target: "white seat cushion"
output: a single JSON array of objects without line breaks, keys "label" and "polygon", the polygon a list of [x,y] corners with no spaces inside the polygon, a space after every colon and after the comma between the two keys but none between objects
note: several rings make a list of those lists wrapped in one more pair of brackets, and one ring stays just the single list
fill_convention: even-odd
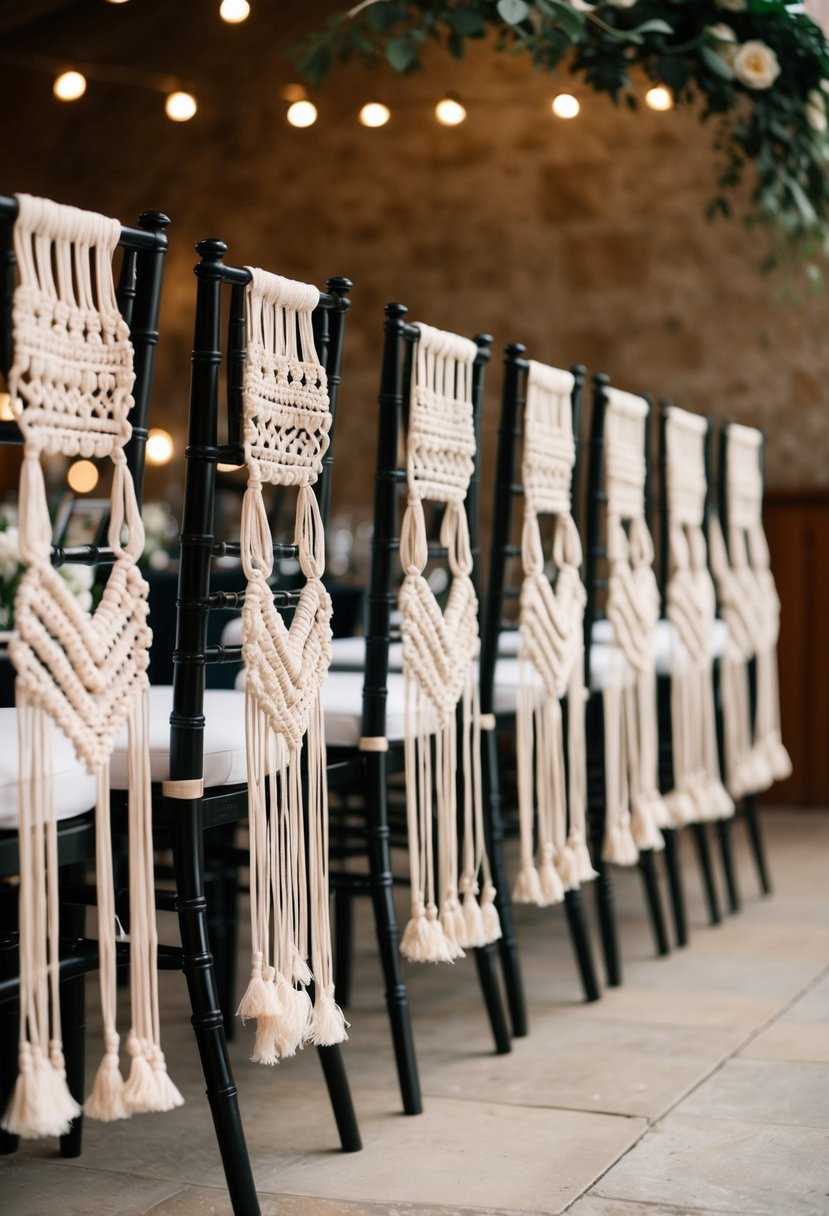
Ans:
[{"label": "white seat cushion", "polygon": [[[657,624],[656,672],[660,675],[670,675],[673,668],[673,655],[676,642],[676,635],[675,628],[670,621],[660,619]],[[725,651],[728,637],[728,628],[724,621],[716,619],[713,624],[713,628],[711,637],[710,656],[713,661],[721,658]]]},{"label": "white seat cushion", "polygon": [[[61,820],[74,817],[92,809],[96,801],[96,777],[88,773],[76,757],[71,742],[56,725],[50,723],[50,733],[52,744],[52,768],[54,779],[56,819]],[[0,727],[5,744],[0,751],[0,829],[16,828],[19,821],[18,753],[17,742],[16,712],[14,708],[0,708]]]},{"label": "white seat cushion", "polygon": [[[205,692],[204,707],[205,724],[204,737],[204,781],[207,788],[246,782],[245,711],[244,693],[236,689],[210,689]],[[150,687],[150,719],[149,738],[152,781],[157,782],[169,780],[169,721],[172,708],[172,685],[159,685]],[[127,789],[127,734],[125,729],[116,739],[111,765],[111,784],[114,789]]]},{"label": "white seat cushion", "polygon": [[241,645],[242,616],[238,615],[230,619],[225,625],[222,631],[220,642],[221,646],[236,646]]},{"label": "white seat cushion", "polygon": [[[334,638],[332,644],[332,668],[347,671],[363,671],[365,663],[365,639],[362,635],[344,638]],[[515,629],[502,631],[499,636],[498,652],[500,656],[511,657],[517,656],[519,647],[519,631]],[[402,671],[402,642],[393,642],[389,648],[389,671]]]}]

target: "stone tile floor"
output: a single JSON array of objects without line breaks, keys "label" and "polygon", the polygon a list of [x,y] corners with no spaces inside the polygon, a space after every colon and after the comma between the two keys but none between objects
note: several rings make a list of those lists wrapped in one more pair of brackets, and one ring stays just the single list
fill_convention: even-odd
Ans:
[{"label": "stone tile floor", "polygon": [[[264,1216],[486,1216],[568,1212],[584,1216],[825,1216],[829,1203],[829,814],[782,811],[764,815],[776,894],[760,900],[742,826],[735,828],[744,910],[715,929],[707,925],[690,840],[683,841],[692,944],[664,959],[654,958],[637,874],[617,871],[616,883],[626,983],[592,1006],[582,1006],[561,909],[517,910],[532,1023],[529,1038],[516,1041],[511,1056],[494,1057],[471,961],[448,968],[407,969],[426,1110],[411,1120],[400,1113],[368,904],[360,903],[351,1038],[344,1051],[366,1147],[361,1154],[341,1155],[315,1054],[308,1051],[270,1071],[248,1063],[250,1029],[240,1028],[231,1050]],[[162,977],[166,1052],[188,1102],[182,1110],[107,1126],[88,1124],[82,1158],[65,1163],[50,1144],[29,1144],[17,1156],[0,1159],[0,1208],[5,1216],[223,1216],[230,1212],[201,1083],[183,983],[177,974]]]}]

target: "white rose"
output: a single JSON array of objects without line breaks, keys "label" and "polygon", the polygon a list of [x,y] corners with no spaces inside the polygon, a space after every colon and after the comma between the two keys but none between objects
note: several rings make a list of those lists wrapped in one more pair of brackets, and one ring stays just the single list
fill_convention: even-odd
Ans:
[{"label": "white rose", "polygon": [[827,130],[827,116],[823,93],[821,89],[814,89],[808,94],[805,110],[807,120],[812,128],[821,134]]},{"label": "white rose", "polygon": [[738,49],[736,36],[731,27],[724,23],[717,23],[706,28],[706,32],[714,41],[716,45],[712,48],[717,55],[728,67],[733,69],[734,60]]},{"label": "white rose", "polygon": [[747,5],[747,0],[715,0],[716,6],[727,11],[742,11],[746,9]]},{"label": "white rose", "polygon": [[90,566],[68,564],[60,568],[61,576],[75,597],[82,602],[94,583],[94,570]]},{"label": "white rose", "polygon": [[769,88],[777,78],[781,69],[775,52],[762,41],[752,40],[740,46],[734,58],[733,69],[738,80],[748,88],[757,89]]},{"label": "white rose", "polygon": [[17,573],[22,561],[19,544],[19,536],[17,527],[10,527],[0,533],[0,578],[5,580],[12,579]]},{"label": "white rose", "polygon": [[706,27],[706,32],[716,40],[720,42],[731,43],[737,43],[736,35],[731,27],[722,21]]}]

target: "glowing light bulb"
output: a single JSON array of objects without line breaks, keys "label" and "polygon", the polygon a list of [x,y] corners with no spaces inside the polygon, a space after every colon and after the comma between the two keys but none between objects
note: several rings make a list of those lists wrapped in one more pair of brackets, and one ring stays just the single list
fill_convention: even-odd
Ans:
[{"label": "glowing light bulb", "polygon": [[163,465],[170,462],[174,453],[174,443],[172,437],[165,429],[155,428],[149,430],[146,447],[146,461],[153,465]]},{"label": "glowing light bulb", "polygon": [[221,19],[230,24],[237,24],[246,20],[250,13],[250,3],[246,0],[222,0],[219,11]]},{"label": "glowing light bulb", "polygon": [[68,102],[76,100],[83,96],[87,87],[87,81],[83,74],[75,70],[61,72],[56,78],[53,85],[53,93],[56,98],[62,101]]},{"label": "glowing light bulb", "polygon": [[79,494],[89,493],[97,485],[99,478],[98,470],[92,462],[87,460],[80,460],[73,463],[69,468],[67,475],[68,484],[72,490]]},{"label": "glowing light bulb", "polygon": [[287,113],[287,121],[296,128],[304,128],[312,126],[317,121],[318,113],[316,106],[310,101],[306,99],[294,101],[289,107]]},{"label": "glowing light bulb", "polygon": [[120,4],[125,3],[128,1],[126,0],[108,0],[109,3],[114,4]]},{"label": "glowing light bulb", "polygon": [[456,95],[447,95],[438,102],[435,108],[435,116],[442,125],[453,126],[461,124],[467,118],[467,111]]},{"label": "glowing light bulb", "polygon": [[365,126],[371,128],[377,128],[386,124],[389,120],[391,115],[388,107],[384,104],[380,102],[374,101],[366,104],[362,107],[359,113],[359,121]]},{"label": "glowing light bulb", "polygon": [[645,101],[648,107],[656,111],[667,111],[673,108],[674,103],[672,93],[667,87],[659,85],[653,87],[648,90],[645,96]]},{"label": "glowing light bulb", "polygon": [[9,392],[3,391],[0,394],[0,421],[12,421],[14,417],[11,404],[11,398]]},{"label": "glowing light bulb", "polygon": [[570,94],[563,93],[556,96],[552,102],[552,109],[554,114],[558,117],[564,119],[571,119],[576,117],[580,111],[580,104],[577,98]]},{"label": "glowing light bulb", "polygon": [[165,102],[165,112],[168,118],[176,122],[186,122],[193,118],[197,111],[197,102],[193,95],[185,91],[175,91],[167,95]]}]

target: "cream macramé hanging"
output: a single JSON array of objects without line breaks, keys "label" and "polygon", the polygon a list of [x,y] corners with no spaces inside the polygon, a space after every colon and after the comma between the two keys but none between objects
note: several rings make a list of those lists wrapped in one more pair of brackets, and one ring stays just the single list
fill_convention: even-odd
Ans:
[{"label": "cream macram\u00e9 hanging", "polygon": [[[474,342],[421,324],[413,371],[407,447],[408,503],[401,530],[400,553],[404,576],[399,598],[403,644],[405,765],[412,909],[399,949],[411,961],[442,962],[462,956],[464,948],[485,946],[501,935],[484,835],[480,748],[481,721],[476,664],[479,648],[476,595],[471,576],[473,564],[464,502],[472,473],[476,445],[472,401],[472,368],[478,351]],[[446,504],[439,539],[447,549],[451,580],[445,608],[442,612],[423,573],[428,555],[423,499]],[[463,840],[458,856],[458,775],[461,771]]]},{"label": "cream macram\u00e9 hanging", "polygon": [[[522,468],[524,515],[522,538],[523,579],[520,600],[519,689],[516,722],[519,815],[521,839],[521,866],[512,896],[515,901],[542,906],[562,901],[566,892],[595,877],[585,840],[586,773],[583,621],[586,597],[579,571],[582,559],[581,543],[571,509],[571,486],[575,457],[572,417],[573,374],[530,360],[527,375]],[[545,571],[538,515],[553,515],[552,559],[557,573],[553,586]],[[565,758],[561,702],[566,695],[568,710],[567,764]]]},{"label": "cream macram\u00e9 hanging", "polygon": [[[733,799],[761,792],[792,773],[791,761],[781,739],[777,658],[780,617],[780,604],[770,566],[769,552],[762,523],[761,431],[736,424],[727,425],[726,491],[728,515],[728,545],[727,550],[718,517],[712,519],[710,531],[711,560],[724,619],[728,627],[728,644],[721,662],[721,676],[727,788]],[[752,721],[748,664],[753,658],[756,663],[756,707]]]},{"label": "cream macram\u00e9 hanging", "polygon": [[[134,379],[132,345],[115,296],[111,259],[120,236],[119,221],[21,194],[13,238],[20,278],[13,300],[13,363],[8,380],[14,413],[25,439],[19,498],[20,544],[26,568],[14,602],[17,637],[9,645],[16,681],[20,787],[20,1020],[19,1077],[1,1126],[26,1138],[64,1134],[80,1109],[67,1089],[61,1037],[58,956],[58,852],[48,719],[65,733],[88,772],[97,775],[96,848],[101,996],[105,1053],[83,1112],[107,1121],[142,1111],[168,1110],[184,1101],[168,1075],[160,1044],[148,730],[148,663],[151,634],[147,624],[147,586],[135,564],[144,544],[143,526],[125,456]],[[41,461],[42,455],[110,459],[114,465],[108,542],[116,556],[98,608],[91,615],[83,611],[51,563],[51,527]],[[114,738],[126,722],[129,736],[129,862],[132,1025],[127,1043],[132,1065],[126,1082],[121,1078],[116,1020],[116,927],[110,829],[109,764]]]},{"label": "cream macram\u00e9 hanging", "polygon": [[602,691],[604,720],[606,813],[603,860],[623,864],[635,864],[640,849],[660,849],[663,844],[660,828],[667,825],[667,810],[657,788],[658,741],[655,664],[655,629],[659,614],[659,594],[653,570],[653,545],[644,514],[646,401],[641,397],[608,387],[604,434],[609,578],[607,613],[615,652],[608,679]]},{"label": "cream macram\u00e9 hanging", "polygon": [[667,617],[672,626],[670,659],[671,691],[671,747],[675,788],[664,796],[671,822],[678,826],[689,822],[729,817],[734,814],[734,804],[721,781],[718,756],[711,649],[717,600],[709,567],[704,531],[707,491],[705,466],[706,418],[670,406],[665,421],[669,564],[667,590]]},{"label": "cream macram\u00e9 hanging", "polygon": [[[315,350],[311,316],[320,299],[318,289],[252,268],[247,293],[247,349],[243,384],[244,448],[248,482],[242,509],[241,556],[247,584],[242,617],[242,641],[246,675],[246,738],[249,799],[252,977],[238,1009],[239,1016],[257,1020],[253,1060],[272,1065],[308,1043],[330,1046],[347,1038],[343,1016],[334,998],[328,893],[328,814],[325,743],[320,691],[331,661],[331,600],[324,586],[324,534],[316,496],[311,488],[321,471],[331,424],[326,373]],[[298,487],[295,542],[305,583],[289,629],[276,608],[268,581],[273,569],[273,541],[263,498],[263,484]],[[301,757],[307,756],[307,796],[303,795]],[[314,1007],[306,987],[313,981],[315,985]]]}]

